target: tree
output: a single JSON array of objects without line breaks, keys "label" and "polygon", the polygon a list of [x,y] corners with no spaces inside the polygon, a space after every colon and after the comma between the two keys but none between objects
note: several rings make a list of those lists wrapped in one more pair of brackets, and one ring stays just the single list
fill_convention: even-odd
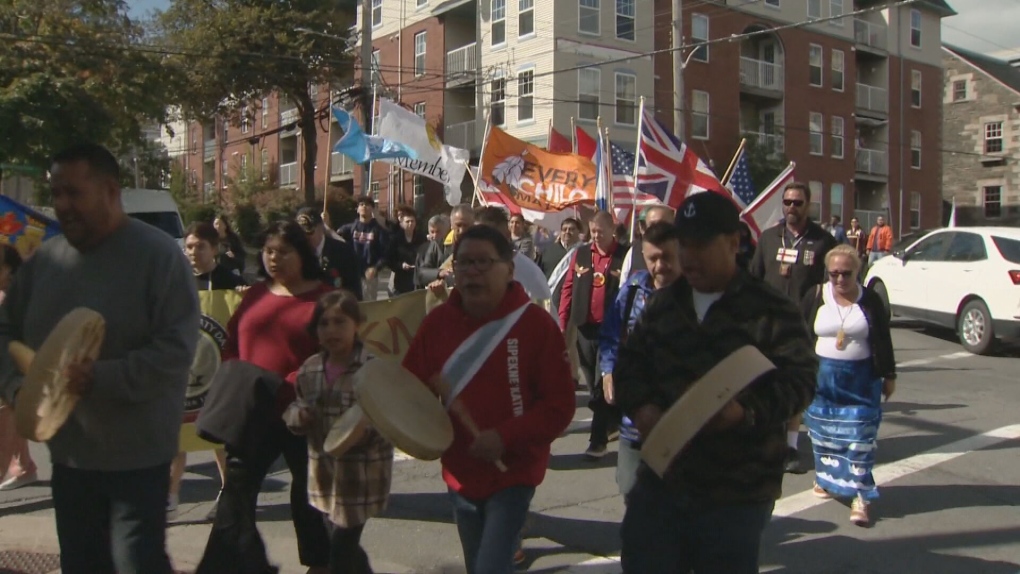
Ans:
[{"label": "tree", "polygon": [[243,116],[254,117],[264,95],[274,92],[292,102],[297,108],[302,137],[304,193],[308,202],[314,198],[317,121],[328,115],[328,108],[313,100],[311,86],[339,86],[350,83],[352,64],[345,39],[354,20],[354,3],[350,0],[284,0],[276,2],[262,2],[254,0],[172,0],[171,6],[157,18],[161,40],[173,55],[169,58],[184,74],[179,103],[188,115],[204,119],[223,118],[237,126]]},{"label": "tree", "polygon": [[48,160],[56,151],[72,143],[87,140],[100,142],[121,156],[142,143],[141,124],[164,118],[165,107],[163,83],[168,77],[155,53],[141,44],[142,29],[127,16],[126,5],[122,0],[5,0],[0,6],[0,131],[0,164],[23,165],[46,169]]},{"label": "tree", "polygon": [[760,192],[774,180],[789,164],[784,153],[777,151],[771,141],[761,142],[750,136],[746,141],[745,152],[747,156],[750,174],[754,189]]}]

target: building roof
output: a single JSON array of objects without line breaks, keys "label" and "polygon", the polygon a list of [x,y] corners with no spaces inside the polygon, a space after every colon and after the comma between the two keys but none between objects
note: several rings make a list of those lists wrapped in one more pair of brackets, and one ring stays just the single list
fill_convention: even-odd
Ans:
[{"label": "building roof", "polygon": [[1020,70],[1012,66],[1009,62],[946,44],[943,44],[944,49],[970,64],[1020,95]]},{"label": "building roof", "polygon": [[957,12],[944,0],[922,0],[921,3],[939,12],[944,16],[950,16],[957,15]]}]

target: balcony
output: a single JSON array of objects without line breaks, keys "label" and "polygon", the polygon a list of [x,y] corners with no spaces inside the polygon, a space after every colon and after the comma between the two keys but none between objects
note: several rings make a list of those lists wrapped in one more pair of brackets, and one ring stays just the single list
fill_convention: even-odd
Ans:
[{"label": "balcony", "polygon": [[861,83],[857,83],[856,106],[858,109],[882,114],[888,114],[888,95],[886,89]]},{"label": "balcony", "polygon": [[854,20],[854,31],[855,41],[858,46],[884,52],[888,49],[888,26],[874,23],[859,18]]},{"label": "balcony", "polygon": [[279,186],[295,186],[297,183],[298,169],[298,165],[295,161],[291,163],[281,164],[279,167]]},{"label": "balcony", "polygon": [[784,88],[783,66],[778,64],[746,57],[740,57],[740,82],[742,87],[773,92],[782,92]]},{"label": "balcony", "polygon": [[876,176],[888,176],[888,163],[886,150],[862,148],[858,148],[856,154],[856,173]]},{"label": "balcony", "polygon": [[741,130],[743,136],[756,145],[768,150],[770,154],[782,154],[785,148],[785,144],[783,135],[779,134],[748,130]]},{"label": "balcony", "polygon": [[472,121],[446,125],[444,132],[444,144],[455,147],[467,150],[473,150],[477,147],[476,123],[473,119]]},{"label": "balcony", "polygon": [[448,52],[446,58],[446,72],[447,76],[446,87],[453,87],[472,84],[475,82],[478,75],[479,59],[477,43],[472,43]]},{"label": "balcony", "polygon": [[215,138],[211,139],[205,140],[204,145],[204,161],[209,161],[214,159],[216,154],[217,142]]},{"label": "balcony", "polygon": [[349,175],[352,174],[355,164],[349,157],[341,153],[335,152],[331,154],[330,165],[330,173],[331,179]]},{"label": "balcony", "polygon": [[280,116],[281,128],[293,123],[296,124],[299,118],[299,113],[296,107],[282,111]]}]

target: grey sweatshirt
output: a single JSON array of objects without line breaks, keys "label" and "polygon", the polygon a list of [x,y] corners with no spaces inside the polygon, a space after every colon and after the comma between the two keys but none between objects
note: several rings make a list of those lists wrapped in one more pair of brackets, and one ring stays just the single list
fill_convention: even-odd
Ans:
[{"label": "grey sweatshirt", "polygon": [[80,253],[60,235],[46,242],[20,269],[0,309],[0,390],[9,402],[23,381],[6,350],[9,340],[19,340],[36,350],[61,318],[76,307],[85,306],[101,314],[107,323],[101,354],[95,365],[93,386],[81,399],[66,423],[48,443],[53,462],[80,469],[110,471],[141,469],[167,463],[177,454],[187,381],[199,334],[199,306],[192,269],[176,242],[159,229],[133,219],[92,250]]}]

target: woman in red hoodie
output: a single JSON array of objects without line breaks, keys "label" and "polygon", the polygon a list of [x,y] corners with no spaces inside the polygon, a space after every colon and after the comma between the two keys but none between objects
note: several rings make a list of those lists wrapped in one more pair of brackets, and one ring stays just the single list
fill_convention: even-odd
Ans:
[{"label": "woman in red hoodie", "polygon": [[404,366],[440,393],[454,417],[454,442],[442,457],[443,475],[450,492],[468,574],[511,574],[516,538],[524,524],[531,498],[546,473],[552,442],[565,430],[575,411],[574,389],[563,337],[551,315],[532,303],[521,285],[513,280],[513,246],[500,232],[487,226],[474,226],[459,236],[454,252],[455,287],[447,301],[425,317],[404,359]]}]

